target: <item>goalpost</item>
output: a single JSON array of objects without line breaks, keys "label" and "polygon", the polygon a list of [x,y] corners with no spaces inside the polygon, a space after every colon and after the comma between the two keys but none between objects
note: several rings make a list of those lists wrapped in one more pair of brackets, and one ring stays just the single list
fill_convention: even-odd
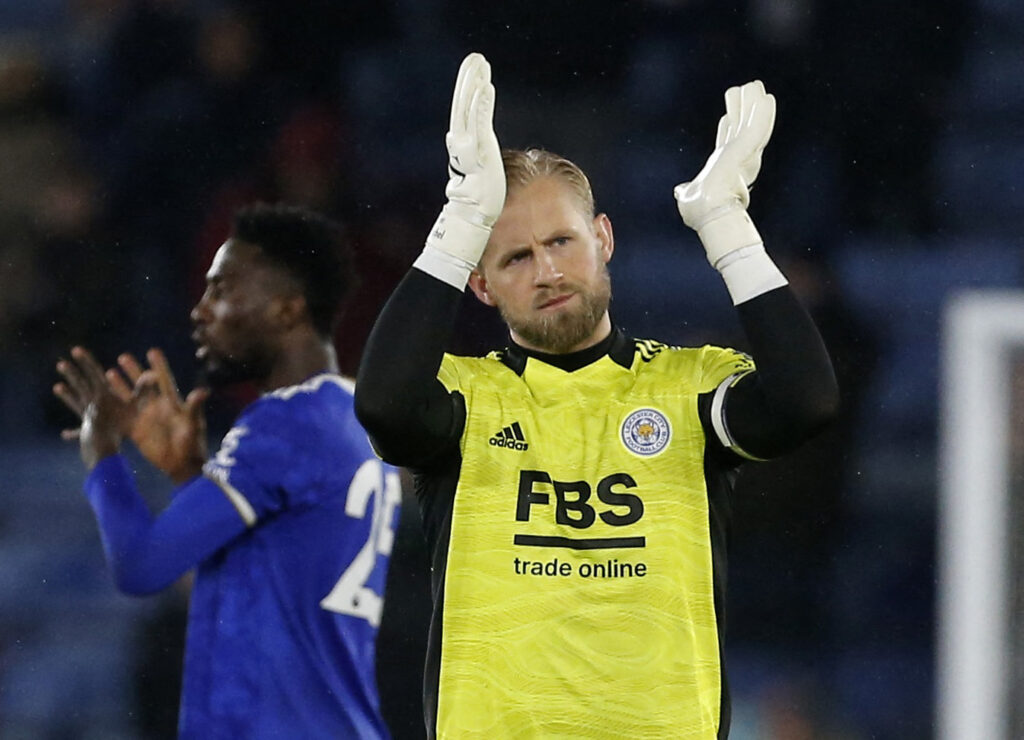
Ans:
[{"label": "goalpost", "polygon": [[1006,740],[1024,737],[1024,293],[1007,291],[973,291],[960,294],[949,303],[944,319],[940,419],[939,465],[936,737],[940,740]]}]

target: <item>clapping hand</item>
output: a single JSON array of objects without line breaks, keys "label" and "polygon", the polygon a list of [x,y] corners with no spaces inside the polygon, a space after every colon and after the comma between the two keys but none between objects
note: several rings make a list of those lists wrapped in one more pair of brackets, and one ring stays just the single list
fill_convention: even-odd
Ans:
[{"label": "clapping hand", "polygon": [[135,412],[130,435],[133,442],[146,459],[179,483],[189,479],[200,472],[207,456],[206,423],[203,404],[209,395],[208,388],[193,389],[183,401],[164,353],[158,349],[151,349],[146,354],[151,368],[145,371],[131,354],[122,354],[118,359],[118,364],[131,383],[127,383],[122,375],[114,371],[107,372],[113,393],[124,402],[132,404]]},{"label": "clapping hand", "polygon": [[725,94],[726,112],[719,121],[715,149],[698,175],[691,181],[676,186],[674,193],[680,215],[686,224],[696,230],[707,252],[709,263],[718,268],[723,257],[746,246],[760,243],[761,239],[746,213],[749,202],[749,190],[760,170],[763,151],[769,140],[775,123],[776,101],[758,79],[740,86],[729,88]]},{"label": "clapping hand", "polygon": [[506,194],[506,182],[500,147],[493,126],[495,95],[489,63],[480,53],[472,53],[465,58],[459,71],[453,96],[449,126],[445,139],[448,156],[448,181],[445,192],[448,199],[427,238],[425,251],[415,266],[463,291],[470,272],[476,267],[486,247],[492,228],[502,211]]},{"label": "clapping hand", "polygon": [[151,368],[145,369],[131,354],[122,354],[118,359],[119,369],[103,371],[92,355],[81,347],[72,349],[73,362],[63,360],[58,363],[58,370],[66,381],[53,387],[55,394],[83,419],[79,430],[67,430],[61,435],[66,439],[79,438],[83,459],[90,469],[103,457],[116,452],[122,439],[128,436],[146,459],[179,484],[200,472],[207,455],[206,426],[203,404],[210,392],[205,388],[194,389],[183,401],[165,356],[160,350],[152,349],[146,354]]},{"label": "clapping hand", "polygon": [[79,439],[82,460],[90,471],[101,459],[118,452],[122,439],[130,433],[134,415],[134,409],[130,398],[126,399],[114,393],[109,384],[102,368],[89,351],[77,346],[71,349],[71,359],[60,359],[55,367],[64,380],[53,385],[53,393],[82,420],[79,429],[65,429],[61,437],[68,440]]}]

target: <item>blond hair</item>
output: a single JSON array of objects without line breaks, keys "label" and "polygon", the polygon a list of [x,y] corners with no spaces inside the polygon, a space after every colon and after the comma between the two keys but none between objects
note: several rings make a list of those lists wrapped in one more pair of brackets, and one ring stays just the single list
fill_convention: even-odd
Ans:
[{"label": "blond hair", "polygon": [[541,177],[556,177],[565,182],[579,199],[585,214],[592,219],[595,214],[594,198],[589,180],[582,170],[571,161],[544,149],[531,148],[524,150],[516,150],[506,149],[502,151],[502,159],[509,193],[522,188]]}]

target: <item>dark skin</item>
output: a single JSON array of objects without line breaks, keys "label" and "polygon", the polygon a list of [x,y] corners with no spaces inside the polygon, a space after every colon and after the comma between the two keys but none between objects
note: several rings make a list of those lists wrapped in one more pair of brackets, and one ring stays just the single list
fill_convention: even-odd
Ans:
[{"label": "dark skin", "polygon": [[206,457],[205,422],[202,405],[210,393],[207,389],[194,389],[183,402],[162,352],[154,348],[146,354],[151,366],[145,371],[130,354],[121,355],[118,360],[123,375],[115,369],[104,371],[89,351],[82,347],[73,347],[70,360],[60,360],[56,368],[65,380],[54,385],[54,393],[83,420],[79,429],[63,431],[64,439],[79,439],[82,460],[90,471],[101,459],[118,452],[124,436],[130,437],[144,456],[178,483],[188,480],[201,466]]},{"label": "dark skin", "polygon": [[[288,273],[265,258],[258,246],[230,238],[218,251],[207,274],[207,289],[191,313],[198,357],[213,378],[223,377],[226,382],[251,380],[261,393],[296,384],[321,371],[338,372],[335,352],[330,340],[316,333],[298,284]],[[163,352],[155,348],[147,353],[148,370],[128,353],[118,357],[119,369],[104,370],[88,350],[74,346],[69,359],[60,359],[56,369],[63,379],[54,386],[54,392],[81,420],[80,428],[63,432],[64,439],[79,439],[82,460],[90,471],[104,457],[117,453],[124,438],[128,436],[150,462],[180,484],[199,474],[207,457],[205,416],[202,405],[211,392],[205,388],[193,389],[183,400]]]}]

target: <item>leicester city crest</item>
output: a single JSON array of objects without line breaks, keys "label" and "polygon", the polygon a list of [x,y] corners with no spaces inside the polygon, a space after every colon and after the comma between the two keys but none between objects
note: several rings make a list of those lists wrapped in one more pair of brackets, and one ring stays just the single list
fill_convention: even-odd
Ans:
[{"label": "leicester city crest", "polygon": [[637,455],[646,456],[652,456],[661,452],[667,445],[671,436],[671,427],[665,415],[653,408],[642,408],[630,413],[623,422],[621,429],[621,438],[626,448]]}]

